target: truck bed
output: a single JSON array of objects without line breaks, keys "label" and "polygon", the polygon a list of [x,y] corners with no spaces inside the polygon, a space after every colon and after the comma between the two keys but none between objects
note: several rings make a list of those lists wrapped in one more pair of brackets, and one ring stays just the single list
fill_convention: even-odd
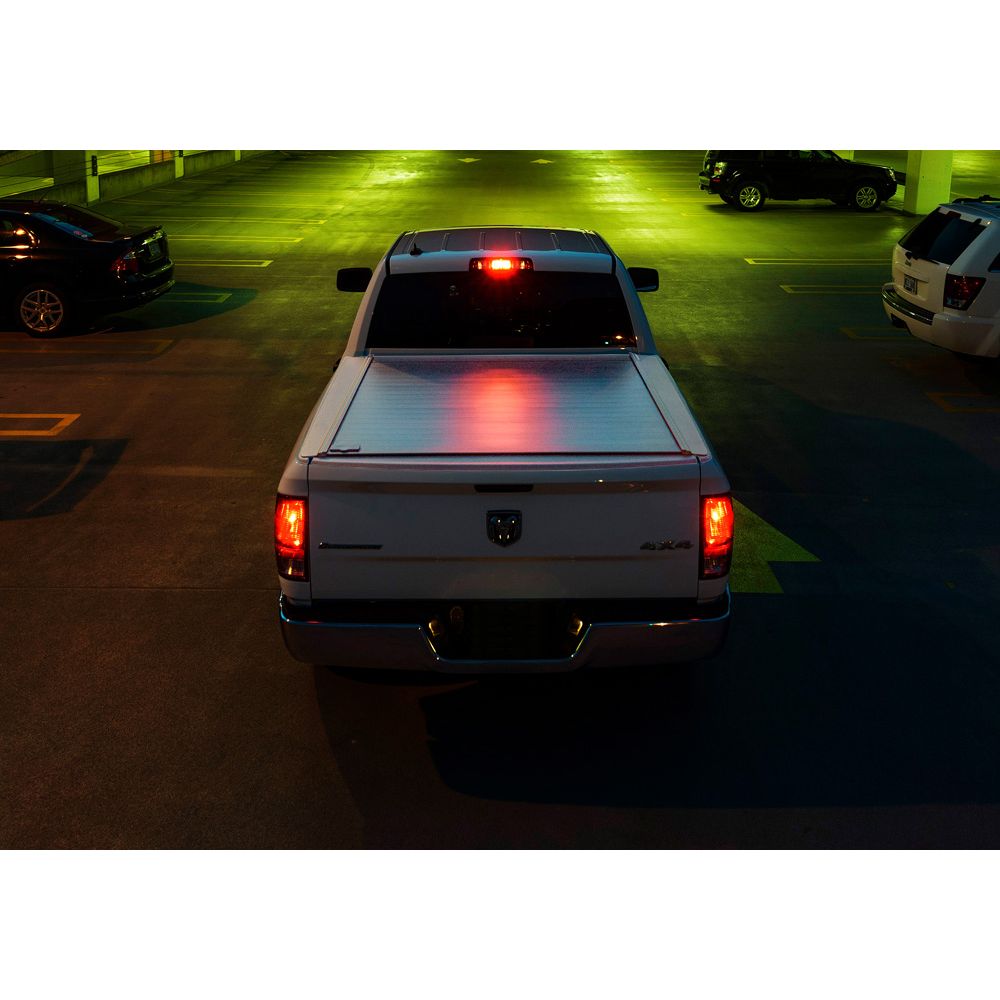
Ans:
[{"label": "truck bed", "polygon": [[587,355],[446,355],[374,354],[360,366],[355,390],[332,435],[325,454],[365,456],[500,455],[667,455],[688,454],[667,422],[633,354],[611,353]]}]

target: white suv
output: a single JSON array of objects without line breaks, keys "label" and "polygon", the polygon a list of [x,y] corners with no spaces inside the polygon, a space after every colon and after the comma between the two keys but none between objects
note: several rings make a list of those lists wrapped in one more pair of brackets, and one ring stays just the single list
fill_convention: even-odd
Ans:
[{"label": "white suv", "polygon": [[960,198],[938,207],[906,234],[893,249],[892,280],[881,288],[884,310],[894,325],[906,327],[913,336],[959,353],[991,357],[1000,356],[1000,199],[985,195],[978,199]]}]

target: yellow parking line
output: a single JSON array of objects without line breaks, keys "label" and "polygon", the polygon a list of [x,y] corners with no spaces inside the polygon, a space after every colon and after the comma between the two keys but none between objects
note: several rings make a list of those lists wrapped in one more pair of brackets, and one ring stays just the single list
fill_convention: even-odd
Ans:
[{"label": "yellow parking line", "polygon": [[[925,394],[936,404],[948,413],[1000,413],[1000,406],[998,406],[996,397],[979,393],[929,392]],[[957,404],[953,401],[962,399],[981,400],[988,405],[969,405],[962,403]]]},{"label": "yellow parking line", "polygon": [[173,340],[150,340],[116,339],[109,338],[89,341],[67,341],[63,340],[34,342],[0,339],[0,354],[20,353],[27,354],[116,354],[157,355],[162,353],[173,344]]},{"label": "yellow parking line", "polygon": [[754,265],[829,266],[835,266],[876,265],[888,268],[892,262],[885,258],[873,259],[827,258],[753,258],[745,257],[744,260],[749,264]]},{"label": "yellow parking line", "polygon": [[228,292],[219,293],[201,292],[182,292],[178,293],[176,290],[171,293],[168,301],[172,303],[186,303],[190,304],[195,303],[220,304],[232,297],[232,293]]},{"label": "yellow parking line", "polygon": [[303,237],[268,236],[245,236],[213,235],[181,234],[175,234],[168,237],[171,244],[181,241],[222,241],[245,242],[269,242],[298,243],[302,241]]},{"label": "yellow parking line", "polygon": [[272,263],[274,259],[236,259],[174,258],[174,264],[193,267],[233,267],[256,268],[266,268]]},{"label": "yellow parking line", "polygon": [[881,288],[881,284],[877,285],[839,285],[817,284],[798,284],[792,285],[780,284],[779,287],[788,294],[828,294],[869,295]]},{"label": "yellow parking line", "polygon": [[77,419],[81,414],[51,413],[0,413],[0,425],[3,421],[12,420],[40,421],[45,420],[55,420],[56,422],[53,426],[43,429],[0,429],[0,437],[52,437],[58,435]]},{"label": "yellow parking line", "polygon": [[[178,223],[201,222],[252,223],[308,225],[325,225],[328,219],[285,218],[277,217],[264,218],[260,217],[248,217],[218,216],[200,217],[192,216],[188,217],[157,215],[156,217],[159,222],[171,222]],[[343,206],[333,206],[334,211]],[[172,239],[177,237],[171,237],[168,233],[168,238]]]},{"label": "yellow parking line", "polygon": [[127,471],[131,474],[166,477],[189,478],[253,479],[263,478],[258,470],[222,467],[180,466],[146,466],[136,465],[129,466]]}]

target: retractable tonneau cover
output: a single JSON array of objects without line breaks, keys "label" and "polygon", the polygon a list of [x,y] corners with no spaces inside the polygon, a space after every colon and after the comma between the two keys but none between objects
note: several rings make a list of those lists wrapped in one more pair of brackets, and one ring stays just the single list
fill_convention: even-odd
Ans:
[{"label": "retractable tonneau cover", "polygon": [[354,394],[325,452],[365,456],[424,455],[546,454],[550,455],[689,454],[667,423],[632,355],[618,353],[589,355],[374,355],[363,367]]}]

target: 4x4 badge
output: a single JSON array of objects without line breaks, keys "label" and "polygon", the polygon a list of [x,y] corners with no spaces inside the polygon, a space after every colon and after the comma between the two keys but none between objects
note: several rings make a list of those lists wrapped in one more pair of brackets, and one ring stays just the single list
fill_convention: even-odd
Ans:
[{"label": "4x4 badge", "polygon": [[487,533],[489,540],[501,546],[508,546],[518,541],[521,536],[522,516],[521,511],[511,510],[496,510],[487,512]]}]

